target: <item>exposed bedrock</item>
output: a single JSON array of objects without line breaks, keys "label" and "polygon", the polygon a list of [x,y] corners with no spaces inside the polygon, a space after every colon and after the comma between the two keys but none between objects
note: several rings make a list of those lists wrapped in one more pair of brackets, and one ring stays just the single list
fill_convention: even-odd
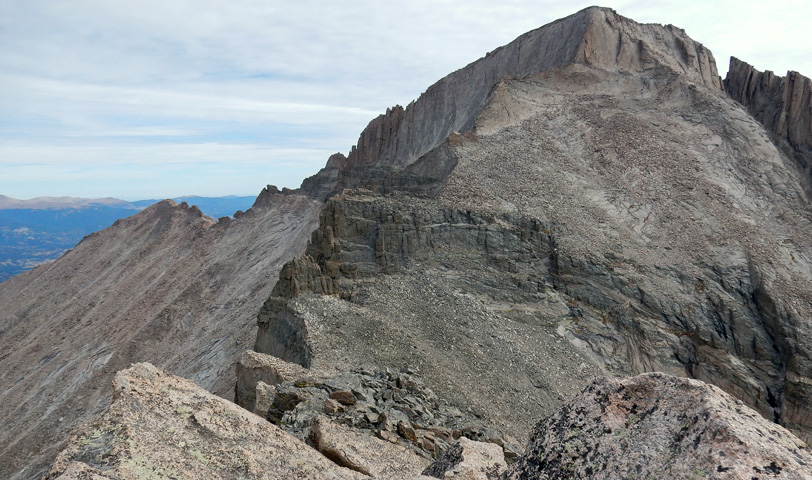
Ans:
[{"label": "exposed bedrock", "polygon": [[[113,380],[113,401],[102,416],[76,430],[44,478],[56,480],[89,480],[163,478],[195,479],[210,478],[297,479],[468,480],[598,478],[713,478],[726,479],[779,478],[805,480],[812,478],[810,449],[787,430],[764,419],[736,399],[703,382],[656,373],[623,380],[599,378],[536,425],[525,450],[508,467],[503,448],[486,435],[478,442],[465,437],[469,434],[455,429],[463,414],[434,418],[443,424],[422,429],[415,419],[455,411],[427,390],[418,377],[406,372],[357,372],[316,380],[308,376],[276,387],[274,406],[288,405],[284,415],[296,424],[305,441],[184,379],[166,373],[149,364],[140,363],[118,373]],[[306,403],[313,405],[307,425],[297,421]],[[282,377],[298,369],[274,363]],[[258,366],[263,360],[256,358],[248,363]],[[434,447],[445,443],[444,452]]]},{"label": "exposed bedrock", "polygon": [[441,206],[431,200],[398,195],[382,197],[364,191],[348,193],[329,202],[321,216],[321,227],[314,233],[306,255],[286,265],[273,292],[260,313],[256,349],[321,371],[348,365],[367,365],[379,367],[413,367],[422,373],[428,385],[455,404],[506,427],[527,431],[534,417],[578,391],[582,383],[601,371],[556,332],[558,318],[569,317],[569,308],[553,289],[547,270],[553,245],[544,224],[525,218],[485,214]]},{"label": "exposed bedrock", "polygon": [[725,89],[732,98],[745,106],[750,113],[770,131],[796,148],[812,148],[812,111],[809,106],[812,102],[812,80],[794,71],[787,72],[786,76],[779,76],[770,71],[761,72],[745,62],[731,56],[729,71],[725,80]]},{"label": "exposed bedrock", "polygon": [[[660,68],[645,75],[624,75],[577,64],[558,68],[524,79],[499,81],[470,130],[452,136],[407,169],[420,165],[428,179],[422,200],[402,193],[384,197],[361,191],[345,194],[328,203],[305,256],[287,265],[259,318],[257,349],[304,365],[349,362],[396,366],[421,362],[429,368],[458,368],[470,374],[491,368],[489,380],[452,387],[456,380],[438,373],[426,375],[432,388],[465,406],[484,400],[493,404],[492,420],[521,429],[589,379],[589,372],[637,373],[657,370],[704,379],[734,394],[765,415],[808,439],[812,420],[807,402],[812,384],[809,333],[810,260],[807,253],[810,224],[802,208],[806,203],[791,161],[769,141],[756,121],[716,91],[700,88],[672,70]],[[523,398],[518,409],[528,416],[508,414],[509,397]],[[520,394],[495,387],[507,378]],[[484,390],[479,400],[458,391]],[[497,330],[501,335],[483,334],[482,329]]]},{"label": "exposed bedrock", "polygon": [[802,480],[812,478],[809,466],[812,459],[809,449],[785,428],[768,422],[742,403],[713,386],[694,380],[653,373],[622,380],[598,379],[581,393],[535,427],[526,451],[502,479],[564,479],[579,478],[602,479],[633,478],[704,478],[733,479],[781,478]]},{"label": "exposed bedrock", "polygon": [[750,65],[732,56],[729,70],[724,82],[725,88],[729,96],[744,106],[750,114],[764,126],[766,130],[772,133],[778,144],[784,146],[789,156],[794,158],[803,174],[807,194],[812,196],[812,80],[794,71],[789,71],[786,76],[779,76],[770,71],[760,72]]},{"label": "exposed bedrock", "polygon": [[[510,409],[493,414],[495,421],[521,428],[521,422],[549,412],[562,393],[581,387],[602,369],[617,374],[663,371],[694,377],[716,384],[745,401],[767,417],[805,434],[809,424],[805,375],[808,354],[795,345],[797,314],[772,297],[757,268],[745,260],[727,265],[709,265],[688,277],[675,269],[654,270],[608,253],[602,257],[566,254],[559,251],[551,226],[518,214],[495,214],[445,207],[430,200],[419,200],[401,194],[385,197],[358,190],[329,201],[305,255],[287,264],[260,315],[256,350],[307,366],[339,365],[339,360],[382,366],[422,363],[427,368],[460,360],[462,372],[481,371],[482,379],[472,387],[486,404]],[[450,392],[441,375],[426,373],[432,387],[469,408],[474,399]],[[555,344],[557,371],[539,370],[537,363],[545,341]],[[494,386],[506,384],[523,391],[509,397],[526,398],[527,418]],[[529,342],[527,349],[513,344],[512,328]],[[499,363],[510,364],[510,374],[498,369]]]}]

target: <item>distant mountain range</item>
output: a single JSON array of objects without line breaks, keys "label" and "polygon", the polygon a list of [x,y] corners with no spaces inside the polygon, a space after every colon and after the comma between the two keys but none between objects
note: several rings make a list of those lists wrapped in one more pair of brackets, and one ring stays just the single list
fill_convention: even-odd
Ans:
[{"label": "distant mountain range", "polygon": [[[0,282],[38,265],[55,259],[77,244],[84,236],[107,227],[117,220],[130,216],[159,201],[155,199],[143,200],[130,202],[114,198],[93,199],[69,197],[38,197],[27,201],[0,195]],[[204,214],[214,218],[232,216],[236,211],[249,209],[255,200],[254,196],[235,196],[213,197],[187,196],[172,199],[179,203],[183,202],[198,206]]]}]

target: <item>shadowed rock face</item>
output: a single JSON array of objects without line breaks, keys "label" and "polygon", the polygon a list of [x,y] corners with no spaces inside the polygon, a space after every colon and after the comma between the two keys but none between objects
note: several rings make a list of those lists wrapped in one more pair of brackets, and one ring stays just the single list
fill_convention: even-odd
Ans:
[{"label": "shadowed rock face", "polygon": [[809,108],[812,97],[812,80],[794,71],[790,71],[783,77],[776,75],[772,71],[761,72],[745,62],[732,56],[728,74],[725,80],[725,91],[734,99],[745,106],[750,113],[770,131],[794,147],[809,149],[812,145],[812,113]]},{"label": "shadowed rock face", "polygon": [[657,374],[645,374],[625,380],[598,379],[577,396],[535,427],[526,451],[505,476],[509,480],[586,478],[595,479],[640,478],[710,478],[750,480],[756,478],[812,479],[812,455],[807,447],[787,430],[766,420],[740,402],[717,388],[698,381]]}]

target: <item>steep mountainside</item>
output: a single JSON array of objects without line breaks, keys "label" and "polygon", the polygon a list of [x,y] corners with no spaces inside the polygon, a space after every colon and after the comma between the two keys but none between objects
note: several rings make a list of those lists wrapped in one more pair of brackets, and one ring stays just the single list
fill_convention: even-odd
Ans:
[{"label": "steep mountainside", "polygon": [[796,161],[804,174],[802,182],[806,189],[808,197],[812,198],[812,107],[812,81],[797,72],[788,72],[786,77],[778,76],[769,71],[761,72],[739,59],[732,57],[728,74],[725,80],[725,88],[729,95],[744,106],[772,135],[773,141],[784,149],[785,153]]},{"label": "steep mountainside", "polygon": [[[395,191],[411,169],[435,173],[435,179],[421,184],[422,201],[406,195],[380,196],[368,191],[347,192],[329,202],[305,256],[288,265],[260,314],[256,350],[307,366],[362,364],[421,367],[435,392],[505,427],[525,433],[534,419],[547,413],[599,371],[622,375],[658,370],[698,378],[716,384],[809,440],[812,431],[812,331],[812,235],[804,177],[797,164],[748,112],[721,91],[712,56],[674,27],[641,26],[606,9],[588,9],[523,37],[441,81],[399,116],[409,118],[432,93],[486,74],[508,52],[559,52],[555,62],[542,55],[535,70],[496,80],[483,100],[475,88],[467,98],[461,89],[446,106],[444,120],[407,122],[379,133],[393,113],[374,121],[365,135],[380,140],[370,154],[352,153],[337,174],[326,169],[319,174],[381,193]],[[385,181],[357,176],[359,165],[409,165]],[[436,147],[409,129],[434,125]],[[421,139],[422,158],[405,152],[412,136]],[[788,115],[789,129],[794,130],[796,115]],[[549,49],[532,43],[547,38]],[[397,162],[385,160],[397,150]]]},{"label": "steep mountainside", "polygon": [[[424,414],[447,419],[448,412],[494,426],[524,443],[537,419],[553,412],[598,375],[618,376],[657,371],[711,382],[808,441],[812,438],[812,240],[804,136],[808,96],[785,102],[787,81],[745,80],[759,75],[740,67],[722,85],[712,54],[674,26],[640,25],[608,9],[593,7],[535,30],[439,81],[406,108],[396,107],[371,122],[348,155],[336,154],[296,192],[265,189],[247,214],[215,223],[195,210],[164,202],[89,238],[58,261],[0,284],[0,425],[0,477],[29,478],[42,471],[70,430],[109,403],[106,388],[116,369],[145,360],[223,396],[234,384],[233,364],[247,346],[277,359],[247,353],[239,367],[238,401],[294,433],[310,432],[310,441],[338,465],[357,465],[348,452],[323,437],[335,424],[312,416],[319,409],[348,425],[373,431],[387,443],[440,447],[433,423],[414,420]],[[202,463],[212,450],[182,450],[206,431],[230,453],[243,420],[252,425],[245,435],[287,438],[178,382],[185,394],[167,398],[171,414],[151,416],[149,404],[172,390],[172,380],[146,366],[127,373],[170,383],[122,390],[98,429],[83,429],[50,474],[79,479],[88,468],[143,473],[132,455],[115,466],[107,452],[144,456],[138,445],[161,445],[151,433],[181,435],[155,468],[168,468],[175,453]],[[285,478],[282,470],[258,471],[261,461],[232,465],[227,454],[209,466],[260,478]],[[419,373],[436,401],[409,402],[410,379],[391,372]],[[130,431],[127,404],[156,431]],[[342,390],[329,383],[351,371],[355,382]],[[388,412],[404,408],[414,414],[393,424]],[[767,111],[788,112],[783,123],[771,122]],[[506,436],[482,434],[508,450]],[[374,389],[363,382],[394,382]],[[189,462],[189,476],[202,466]]]},{"label": "steep mountainside", "polygon": [[108,386],[115,372],[139,360],[148,360],[229,399],[232,395],[234,363],[241,352],[252,345],[255,329],[253,317],[273,285],[282,263],[303,250],[306,238],[315,226],[318,204],[301,196],[270,194],[240,218],[215,222],[196,209],[166,200],[89,237],[58,260],[7,280],[0,285],[0,424],[0,478],[38,478],[76,425],[87,420],[109,403]]},{"label": "steep mountainside", "polygon": [[574,63],[620,74],[651,72],[659,69],[678,73],[684,78],[713,91],[721,91],[722,86],[712,54],[700,44],[689,38],[684,31],[672,26],[642,25],[606,9],[590,8],[530,32],[432,85],[420,97],[405,108],[397,106],[370,122],[347,157],[340,154],[333,155],[323,170],[303,183],[302,188],[316,198],[326,198],[346,188],[362,185],[421,191],[425,189],[435,190],[454,166],[453,159],[444,158],[442,150],[426,156],[442,145],[451,133],[469,131],[488,101],[494,87],[502,78],[521,78]]}]

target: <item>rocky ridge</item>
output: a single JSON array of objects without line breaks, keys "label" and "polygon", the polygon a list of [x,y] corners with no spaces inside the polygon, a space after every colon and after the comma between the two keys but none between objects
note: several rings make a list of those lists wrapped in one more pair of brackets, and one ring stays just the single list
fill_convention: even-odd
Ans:
[{"label": "rocky ridge", "polygon": [[724,82],[725,89],[729,96],[746,107],[749,113],[763,125],[771,133],[778,144],[785,147],[787,154],[796,160],[799,168],[803,173],[803,179],[808,195],[812,196],[812,112],[809,107],[812,102],[812,80],[792,70],[783,77],[779,76],[770,71],[762,72],[732,56],[729,70]]},{"label": "rocky ridge", "polygon": [[543,410],[552,408],[581,389],[571,378],[591,378],[603,371],[557,333],[559,320],[570,318],[570,307],[544,277],[554,248],[543,224],[519,217],[487,215],[438,206],[434,201],[403,195],[381,197],[368,192],[349,192],[330,201],[321,214],[321,227],[313,235],[306,255],[285,265],[276,286],[260,312],[256,350],[319,370],[337,369],[342,365],[373,365],[397,369],[409,366],[419,370],[430,387],[455,405],[492,422],[507,431],[526,432]]},{"label": "rocky ridge", "polygon": [[[430,387],[463,409],[472,409],[504,428],[521,432],[585,384],[590,374],[604,371],[620,376],[655,370],[699,378],[719,386],[808,439],[812,422],[808,404],[812,374],[810,335],[812,271],[808,202],[795,163],[742,107],[724,95],[711,67],[713,57],[682,55],[674,27],[639,26],[605,9],[590,9],[536,31],[503,49],[521,49],[571,21],[572,36],[560,35],[562,64],[543,58],[536,73],[498,80],[475,115],[411,167],[442,155],[453,168],[419,199],[373,182],[356,182],[385,196],[359,190],[344,193],[329,202],[305,256],[286,265],[274,290],[260,312],[256,350],[307,366],[370,364],[395,368],[420,364]],[[570,50],[570,40],[607,38],[606,25],[616,29],[617,50]],[[618,61],[634,45],[643,45],[648,61]],[[479,373],[475,365],[493,366],[476,386],[459,380]],[[498,51],[461,71],[477,71],[500,59]],[[544,358],[557,368],[538,370],[538,350],[552,352]],[[457,378],[430,371],[429,365],[450,366]],[[503,387],[506,382],[515,388],[511,395]],[[384,140],[374,151],[386,152]]]},{"label": "rocky ridge", "polygon": [[169,375],[148,364],[138,364],[117,374],[113,383],[114,401],[102,418],[75,431],[67,448],[60,454],[46,478],[60,480],[170,478],[230,478],[411,479],[484,480],[580,478],[633,478],[809,479],[812,455],[806,445],[781,427],[770,422],[719,389],[699,381],[651,373],[624,380],[596,379],[580,394],[537,425],[527,447],[514,465],[508,467],[499,446],[459,437],[434,463],[414,452],[322,415],[311,419],[307,442],[288,434],[265,420],[180,378]]},{"label": "rocky ridge", "polygon": [[495,85],[503,78],[521,78],[572,64],[579,64],[624,75],[655,71],[670,71],[720,94],[723,88],[712,54],[705,47],[691,39],[683,30],[670,25],[640,24],[626,18],[607,8],[591,7],[522,35],[508,45],[498,48],[479,60],[439,80],[405,108],[397,105],[370,122],[346,157],[342,154],[334,154],[319,173],[303,182],[301,189],[313,197],[325,199],[345,189],[360,186],[375,190],[394,187],[413,189],[424,183],[441,182],[453,166],[453,161],[437,162],[435,158],[427,169],[415,164],[442,144],[454,133],[470,130],[486,104]]},{"label": "rocky ridge", "polygon": [[252,346],[256,332],[252,317],[269,293],[283,262],[303,250],[306,238],[315,226],[319,204],[301,196],[276,195],[271,203],[257,207],[235,219],[212,220],[196,209],[165,200],[100,232],[91,235],[58,260],[0,283],[0,388],[0,478],[40,478],[75,426],[98,415],[110,402],[108,386],[115,373],[136,361],[149,361],[185,377],[222,396],[232,397],[235,363],[241,353]]},{"label": "rocky ridge", "polygon": [[301,368],[272,357],[254,352],[246,352],[237,365],[237,388],[236,403],[262,417],[302,440],[308,440],[314,423],[319,419],[351,428],[407,448],[428,459],[434,459],[446,452],[453,443],[462,437],[498,445],[501,451],[500,458],[515,459],[521,448],[517,440],[496,430],[487,423],[450,405],[426,386],[421,377],[414,369],[406,367],[402,371],[362,369],[327,374]]},{"label": "rocky ridge", "polygon": [[[218,223],[169,204],[153,216],[142,215],[88,241],[83,250],[25,278],[43,278],[0,287],[5,317],[0,320],[1,339],[25,347],[0,359],[25,374],[18,382],[2,377],[3,405],[22,405],[37,392],[53,391],[73,404],[42,398],[30,412],[7,412],[10,446],[0,444],[3,475],[29,478],[57,446],[35,449],[104,406],[103,383],[128,361],[153,359],[223,395],[234,378],[228,368],[247,343],[228,340],[235,324],[250,330],[247,320],[265,298],[254,348],[290,362],[284,375],[253,369],[238,389],[266,417],[279,393],[304,389],[313,399],[336,389],[284,383],[283,377],[309,370],[334,379],[353,373],[366,382],[409,366],[420,372],[428,388],[467,418],[477,418],[523,439],[537,419],[548,415],[600,373],[621,376],[655,370],[711,381],[808,440],[812,418],[808,403],[812,374],[810,325],[812,262],[807,197],[796,159],[742,107],[724,95],[711,53],[673,26],[639,25],[608,9],[590,8],[528,34],[437,83],[406,109],[397,107],[371,122],[348,157],[338,154],[297,192],[266,189],[246,216]],[[350,475],[394,470],[362,463],[359,437],[414,453],[410,444],[395,445],[366,432],[338,430],[329,415],[309,416],[310,440],[338,465],[353,465]],[[103,366],[77,366],[63,381],[64,361],[27,346],[42,338],[41,319],[49,332],[70,332],[60,345]],[[72,311],[85,298],[123,298],[130,292],[147,292],[132,299],[140,308],[114,302],[103,318],[116,330],[112,335],[94,313]],[[83,275],[62,289],[92,252],[107,252],[106,244],[128,246],[89,265],[85,272],[117,272],[114,279]],[[111,359],[76,347],[78,337],[92,349],[98,336],[132,348],[113,348]],[[102,475],[96,466],[62,462],[52,474]],[[305,254],[282,267],[277,287],[268,295],[283,260],[301,253],[321,207],[326,207]],[[93,408],[83,410],[76,399],[90,391]],[[346,409],[334,417],[354,424],[356,417]],[[145,326],[128,345],[131,333],[121,325]],[[63,427],[52,414],[58,408],[69,413]],[[93,284],[107,286],[88,297],[84,289]],[[488,466],[478,469],[479,479],[494,475]],[[298,429],[294,407],[289,426]],[[87,328],[73,329],[77,317]],[[67,387],[52,387],[58,377]]]},{"label": "rocky ridge", "polygon": [[431,462],[413,451],[322,417],[315,417],[309,426],[308,443],[290,435],[260,417],[206,391],[187,380],[167,374],[151,365],[142,363],[119,372],[113,380],[114,400],[104,415],[93,423],[84,425],[73,434],[67,447],[61,453],[45,478],[63,480],[86,480],[162,478],[359,479],[370,478],[394,480],[430,480],[420,473],[425,470],[440,478],[467,480],[481,478],[471,475],[480,469],[505,468],[500,446],[461,439],[454,461]]},{"label": "rocky ridge", "polygon": [[137,364],[116,375],[113,383],[114,399],[106,414],[96,423],[85,427],[74,434],[68,447],[60,454],[46,478],[66,479],[79,477],[70,471],[90,473],[104,478],[132,479],[145,478],[288,478],[360,479],[364,476],[338,466],[323,457],[313,454],[311,449],[260,418],[204,390],[187,380],[171,376],[148,364]]}]

